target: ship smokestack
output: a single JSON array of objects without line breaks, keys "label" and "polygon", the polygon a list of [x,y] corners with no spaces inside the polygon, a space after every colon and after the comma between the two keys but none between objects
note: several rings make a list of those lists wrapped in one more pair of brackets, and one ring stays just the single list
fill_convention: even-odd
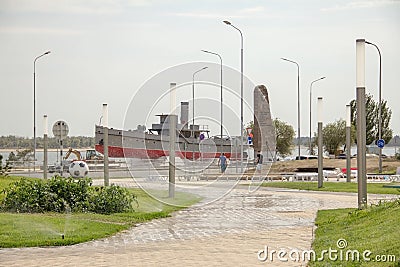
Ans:
[{"label": "ship smokestack", "polygon": [[188,128],[188,122],[189,106],[189,102],[181,102],[181,112],[180,121],[183,126],[183,128]]}]

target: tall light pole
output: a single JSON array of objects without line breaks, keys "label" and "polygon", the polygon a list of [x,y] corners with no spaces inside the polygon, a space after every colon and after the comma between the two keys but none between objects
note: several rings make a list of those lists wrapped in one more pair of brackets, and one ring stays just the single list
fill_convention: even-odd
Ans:
[{"label": "tall light pole", "polygon": [[322,97],[318,97],[317,101],[317,105],[318,113],[317,111],[318,117],[318,188],[324,187],[323,186],[323,135],[322,131],[323,117],[323,99]]},{"label": "tall light pole", "polygon": [[312,98],[312,87],[313,83],[321,80],[326,78],[325,76],[311,82],[310,86],[310,90],[309,107],[309,151],[310,155],[313,155],[312,147],[311,143],[312,133],[312,102],[311,104]]},{"label": "tall light pole", "polygon": [[[220,136],[222,140],[223,132],[223,66],[222,57],[217,53],[205,50],[200,50],[203,52],[211,54],[216,55],[219,57],[220,61]],[[221,152],[222,154],[222,151]]]},{"label": "tall light pole", "polygon": [[193,101],[192,114],[192,129],[191,136],[194,137],[195,123],[195,87],[194,78],[197,73],[208,68],[209,67],[204,67],[194,72],[192,76],[192,97]]},{"label": "tall light pole", "polygon": [[[377,50],[379,55],[379,97],[378,116],[378,133],[379,139],[382,139],[382,126],[381,107],[381,83],[382,67],[381,54],[380,50],[377,45],[374,44],[368,41],[365,41],[366,45],[367,44],[373,45]],[[379,151],[379,173],[382,173],[382,149],[380,146]]]},{"label": "tall light pole", "polygon": [[283,60],[293,63],[297,65],[297,80],[298,86],[297,98],[297,115],[298,133],[298,158],[300,161],[300,82],[299,69],[299,65],[297,62],[284,58],[280,58]]},{"label": "tall light pole", "polygon": [[241,145],[240,157],[241,165],[241,173],[243,173],[243,127],[244,129],[243,120],[243,35],[241,30],[232,24],[231,23],[231,22],[225,20],[224,23],[232,27],[238,31],[239,31],[241,38],[241,104],[240,102],[241,110],[241,119],[240,117],[241,122],[240,131],[241,137],[240,141]]},{"label": "tall light pole", "polygon": [[34,170],[35,172],[36,154],[36,61],[40,58],[50,53],[50,51],[48,51],[38,56],[34,59],[34,64],[33,83],[33,121],[34,143]]},{"label": "tall light pole", "polygon": [[366,89],[365,84],[365,39],[357,39],[356,42],[356,94],[357,116],[357,169],[358,191],[358,208],[361,209],[365,208],[367,201],[367,189],[366,166],[366,100],[365,93]]}]

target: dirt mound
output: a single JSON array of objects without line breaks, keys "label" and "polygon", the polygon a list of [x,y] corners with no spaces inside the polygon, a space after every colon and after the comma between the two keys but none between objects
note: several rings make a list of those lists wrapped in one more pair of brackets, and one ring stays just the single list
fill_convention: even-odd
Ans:
[{"label": "dirt mound", "polygon": [[[318,160],[314,159],[309,160],[303,160],[283,161],[279,161],[273,164],[270,171],[271,174],[277,173],[295,172],[299,168],[318,168]],[[382,169],[384,173],[395,173],[397,168],[400,167],[400,161],[398,160],[386,158],[382,160]],[[346,168],[346,159],[323,159],[323,167],[340,168]],[[379,168],[379,161],[377,157],[375,158],[367,158],[367,173],[377,173]],[[351,161],[351,168],[357,168],[357,161],[354,157]]]}]

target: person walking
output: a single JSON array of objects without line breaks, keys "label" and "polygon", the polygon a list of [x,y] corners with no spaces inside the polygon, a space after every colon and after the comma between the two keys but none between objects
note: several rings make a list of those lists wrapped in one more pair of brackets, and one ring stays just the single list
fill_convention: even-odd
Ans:
[{"label": "person walking", "polygon": [[258,172],[261,176],[261,172],[263,160],[263,154],[262,156],[261,151],[258,151],[257,155],[256,164],[256,168],[257,174]]},{"label": "person walking", "polygon": [[227,159],[224,153],[222,153],[219,158],[218,163],[219,167],[220,165],[221,172],[223,175],[227,167]]}]

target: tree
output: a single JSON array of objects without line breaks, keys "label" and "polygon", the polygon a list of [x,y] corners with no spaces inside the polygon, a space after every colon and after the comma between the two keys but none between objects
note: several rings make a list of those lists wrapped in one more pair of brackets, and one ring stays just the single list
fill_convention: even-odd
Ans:
[{"label": "tree", "polygon": [[[367,94],[366,97],[366,143],[369,144],[375,143],[375,141],[379,139],[379,134],[378,130],[379,124],[379,118],[378,114],[379,112],[379,103],[374,101],[371,94]],[[382,100],[381,104],[382,132],[382,139],[387,143],[391,140],[393,135],[393,131],[389,127],[390,122],[392,113],[391,109],[387,105],[387,101]],[[351,109],[351,121],[356,130],[357,125],[356,121],[357,115],[357,111],[356,100],[352,100],[350,103]]]},{"label": "tree", "polygon": [[[19,149],[27,149],[33,147],[33,139],[31,138],[12,136],[0,136],[0,148]],[[76,136],[68,137],[63,141],[64,147],[82,148],[91,147],[95,145],[94,137]],[[48,148],[59,148],[59,143],[55,137],[48,137]],[[43,137],[38,136],[36,139],[36,148],[43,148],[44,146]]]},{"label": "tree", "polygon": [[345,144],[346,140],[346,136],[345,131],[346,124],[344,120],[340,118],[340,120],[328,124],[322,129],[323,139],[323,144],[325,148],[325,152],[326,151],[330,154],[336,154],[338,149],[341,145]]},{"label": "tree", "polygon": [[[325,148],[324,150],[330,154],[336,154],[340,146],[344,146],[344,151],[350,152],[350,148],[346,148],[346,122],[342,119],[329,124],[324,127],[322,131],[323,135],[323,145]],[[354,126],[351,126],[350,132],[350,146],[355,143],[356,131]],[[318,136],[315,132],[315,137],[312,143],[313,147],[318,145]]]},{"label": "tree", "polygon": [[[273,122],[275,128],[276,146],[276,151],[280,156],[284,157],[291,154],[291,152],[293,144],[293,139],[295,135],[295,132],[292,126],[276,118]],[[246,126],[245,128],[249,128],[254,129],[254,122],[250,121]]]},{"label": "tree", "polygon": [[279,155],[284,157],[291,154],[291,152],[293,144],[293,139],[295,135],[295,132],[292,126],[276,118],[273,122],[275,128],[276,140],[276,150]]},{"label": "tree", "polygon": [[16,160],[17,159],[19,161],[25,162],[33,160],[32,149],[26,149],[22,150],[17,150]]},{"label": "tree", "polygon": [[6,163],[4,167],[3,165],[3,161],[2,163],[3,157],[4,156],[0,155],[0,176],[7,176],[9,171],[10,171],[11,167],[8,160],[6,160]]},{"label": "tree", "polygon": [[14,152],[12,150],[9,154],[8,160],[11,161],[17,161],[18,159]]}]

